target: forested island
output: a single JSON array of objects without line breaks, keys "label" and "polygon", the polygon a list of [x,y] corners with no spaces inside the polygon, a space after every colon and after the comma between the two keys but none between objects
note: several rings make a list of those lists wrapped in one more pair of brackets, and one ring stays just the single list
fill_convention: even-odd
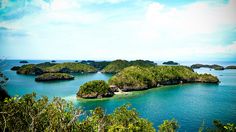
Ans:
[{"label": "forested island", "polygon": [[[92,98],[111,97],[109,96],[102,96],[107,94],[108,93],[114,92],[119,90],[126,91],[132,91],[143,90],[151,88],[154,88],[163,85],[171,85],[175,84],[192,83],[215,83],[215,84],[219,83],[219,79],[217,77],[210,74],[199,74],[193,71],[190,67],[184,66],[152,66],[148,67],[136,66],[132,66],[125,68],[110,78],[107,85],[105,82],[100,81],[101,84],[98,84],[98,81],[92,81],[85,84],[81,86],[79,91],[77,94],[78,97],[85,98]],[[113,86],[108,89],[108,85]],[[107,90],[102,90],[105,89]],[[108,94],[111,95],[113,94]]]},{"label": "forested island", "polygon": [[164,65],[179,65],[179,63],[172,61],[166,61],[168,62],[163,62]]},{"label": "forested island", "polygon": [[77,97],[84,98],[96,98],[111,97],[115,94],[114,93],[107,83],[105,81],[101,80],[95,80],[93,81],[87,82],[81,86],[80,85],[80,89],[77,94]]},{"label": "forested island", "polygon": [[114,61],[113,61],[105,67],[102,71],[104,73],[117,73],[119,72],[125,68],[131,66],[141,66],[145,67],[154,66],[157,64],[152,61],[146,60],[136,60],[132,61],[122,60],[116,60]]},{"label": "forested island", "polygon": [[45,74],[38,75],[35,79],[35,81],[46,81],[61,80],[73,80],[74,78],[75,77],[71,75],[66,73],[43,73]]},{"label": "forested island", "polygon": [[224,67],[216,64],[211,65],[205,64],[195,64],[191,65],[191,68],[195,69],[202,68],[208,68],[216,70],[224,70]]},{"label": "forested island", "polygon": [[225,69],[236,69],[236,66],[235,65],[232,65],[225,67]]},{"label": "forested island", "polygon": [[65,63],[54,63],[46,62],[44,63],[34,64],[30,64],[22,65],[21,67],[17,66],[12,67],[11,70],[16,71],[18,75],[19,74],[32,75],[36,75],[38,76],[34,79],[37,81],[45,81],[64,80],[70,80],[75,78],[69,73],[93,73],[97,72],[97,69],[94,67],[86,64],[78,63],[67,62]]}]

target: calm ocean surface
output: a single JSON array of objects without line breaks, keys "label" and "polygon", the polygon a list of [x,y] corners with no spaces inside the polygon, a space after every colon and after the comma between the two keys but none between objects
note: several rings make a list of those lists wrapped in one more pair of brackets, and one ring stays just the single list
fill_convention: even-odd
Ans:
[{"label": "calm ocean surface", "polygon": [[[106,111],[108,113],[112,112],[115,108],[124,104],[129,103],[140,113],[141,117],[147,118],[149,120],[154,123],[155,129],[163,120],[174,118],[178,120],[181,126],[179,130],[182,131],[197,131],[203,121],[206,126],[210,127],[214,119],[218,119],[224,122],[229,122],[236,123],[236,70],[230,70],[218,71],[202,68],[194,71],[201,73],[210,73],[218,76],[221,82],[219,85],[211,84],[190,84],[166,86],[161,88],[156,88],[144,91],[134,92],[128,95],[118,95],[112,98],[96,100],[77,100],[75,96],[81,84],[91,80],[95,80],[99,79],[103,80],[107,80],[113,75],[100,73],[88,74],[74,74],[76,80],[67,81],[45,82],[34,82],[34,76],[23,75],[19,75],[14,71],[10,71],[11,66],[21,65],[18,60],[8,60],[5,67],[3,69],[3,73],[10,79],[6,87],[7,92],[12,96],[17,95],[23,95],[29,93],[36,92],[38,96],[48,96],[50,99],[56,96],[72,101],[77,107],[81,107],[87,110],[92,109],[98,106],[103,107]],[[225,66],[227,65],[236,64],[235,62],[196,62],[199,63],[211,64],[216,63]],[[45,62],[45,60],[31,60],[30,63],[36,63]],[[191,62],[183,62],[182,65],[191,65]],[[60,63],[64,61],[56,61]]]}]

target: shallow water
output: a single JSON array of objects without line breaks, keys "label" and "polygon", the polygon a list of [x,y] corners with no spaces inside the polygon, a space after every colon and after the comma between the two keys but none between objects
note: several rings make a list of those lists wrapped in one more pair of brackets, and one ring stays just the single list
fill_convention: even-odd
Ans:
[{"label": "shallow water", "polygon": [[[50,98],[57,96],[64,98],[73,102],[77,107],[81,107],[87,110],[92,109],[98,106],[103,107],[106,111],[108,113],[112,112],[115,108],[124,104],[128,103],[132,104],[132,107],[136,108],[142,117],[149,119],[154,125],[156,128],[163,120],[174,118],[178,120],[181,126],[180,131],[186,130],[187,131],[197,131],[204,120],[205,126],[211,126],[211,122],[215,119],[219,119],[225,122],[232,122],[236,123],[236,70],[228,70],[220,71],[210,70],[206,68],[197,69],[196,72],[203,73],[210,73],[218,76],[221,82],[219,85],[211,84],[188,84],[167,86],[159,88],[156,88],[144,91],[132,92],[132,94],[126,95],[118,95],[112,98],[93,100],[77,100],[75,95],[78,90],[80,85],[90,80],[107,80],[113,75],[97,73],[93,74],[74,74],[76,80],[67,81],[45,82],[34,82],[34,76],[19,75],[14,72],[9,70],[13,65],[21,65],[16,61],[8,61],[8,64],[3,73],[10,79],[7,85],[6,89],[11,96],[16,95],[22,95],[29,93],[36,92],[40,96],[47,96]],[[32,61],[31,63],[45,62],[43,61]]]}]

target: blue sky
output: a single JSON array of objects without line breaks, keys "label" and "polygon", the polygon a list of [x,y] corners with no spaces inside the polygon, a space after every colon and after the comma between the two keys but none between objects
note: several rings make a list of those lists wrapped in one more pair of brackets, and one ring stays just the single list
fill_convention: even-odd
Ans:
[{"label": "blue sky", "polygon": [[97,60],[130,59],[170,60],[189,60],[193,61],[201,60],[205,61],[212,60],[236,60],[236,0],[175,0],[0,0],[0,56],[9,59],[93,59]]}]

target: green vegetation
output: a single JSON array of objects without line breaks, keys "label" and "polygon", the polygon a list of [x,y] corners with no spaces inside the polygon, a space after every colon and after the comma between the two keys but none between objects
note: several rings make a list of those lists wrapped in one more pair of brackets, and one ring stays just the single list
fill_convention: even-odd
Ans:
[{"label": "green vegetation", "polygon": [[20,67],[17,71],[17,74],[27,74],[34,75],[35,74],[35,70],[36,70],[35,64],[26,64],[28,65],[24,65]]},{"label": "green vegetation", "polygon": [[196,78],[196,82],[209,83],[214,83],[219,82],[218,78],[214,76],[210,75],[212,74],[208,74],[204,73],[206,74],[199,74],[197,80]]},{"label": "green vegetation", "polygon": [[172,61],[166,61],[168,62],[163,62],[164,65],[179,65],[179,63]]},{"label": "green vegetation", "polygon": [[97,69],[89,65],[78,63],[74,63],[68,62],[66,63],[60,63],[50,67],[46,67],[44,70],[46,71],[44,72],[55,72],[70,73],[75,72],[73,73],[85,72],[89,73],[98,71],[96,70]]},{"label": "green vegetation", "polygon": [[144,67],[155,66],[156,64],[154,62],[146,60],[138,60],[132,61],[120,60],[116,60],[114,61],[113,61],[102,70],[102,72],[107,73],[117,73],[123,69],[130,66],[140,66]]},{"label": "green vegetation", "polygon": [[86,61],[85,60],[81,61],[82,64],[86,64],[94,67],[98,70],[100,70],[104,69],[107,65],[111,63],[112,62],[106,61],[94,61],[88,60]]},{"label": "green vegetation", "polygon": [[95,72],[97,71],[96,68],[93,67],[89,65],[78,63],[56,63],[44,62],[46,63],[34,64],[30,64],[21,66],[17,71],[18,74],[26,74],[39,75],[45,73],[74,73],[85,72],[89,73],[91,72]]},{"label": "green vegetation", "polygon": [[6,82],[7,84],[8,79],[5,75],[4,77],[4,74],[0,72],[0,101],[2,101],[6,98],[9,98],[10,97],[7,92],[6,92],[4,88],[5,88]]},{"label": "green vegetation", "polygon": [[141,90],[150,88],[155,87],[161,85],[167,85],[183,83],[191,83],[195,82],[208,83],[217,83],[219,82],[218,78],[209,74],[198,74],[194,72],[191,68],[184,66],[164,66],[144,67],[132,66],[127,68],[126,68],[112,77],[109,81],[109,85],[114,85],[121,89],[123,91]]},{"label": "green vegetation", "polygon": [[216,70],[224,70],[224,67],[219,65],[213,64],[215,65],[211,65],[199,64],[194,64],[190,66],[192,67],[191,68],[195,69],[199,68],[203,68],[201,67],[206,68],[210,68]]},{"label": "green vegetation", "polygon": [[214,128],[207,128],[204,126],[204,122],[202,125],[199,129],[198,132],[206,132],[204,131],[209,132],[235,132],[236,130],[236,125],[233,123],[229,123],[223,124],[222,122],[218,120],[214,120],[213,122]]},{"label": "green vegetation", "polygon": [[[28,94],[21,97],[14,97],[5,99],[3,102],[0,102],[0,131],[26,131],[24,132],[33,131],[44,131],[49,132],[54,131],[85,132],[89,131],[90,132],[154,132],[156,131],[151,122],[145,119],[140,117],[138,113],[134,108],[130,109],[130,105],[126,105],[116,108],[112,114],[106,114],[102,108],[98,107],[88,113],[80,109],[76,109],[71,102],[67,102],[60,98],[55,98],[51,101],[46,97],[36,99],[36,94]],[[230,123],[224,124],[217,120],[213,121],[215,128],[205,128],[204,125],[199,128],[199,132],[205,131],[216,132],[236,132],[236,124]],[[172,119],[173,120],[166,120],[158,126],[158,132],[176,132],[180,126],[176,120]],[[84,118],[79,118],[83,115],[87,116]]]},{"label": "green vegetation", "polygon": [[225,67],[225,69],[236,69],[236,66],[234,65],[229,66]]},{"label": "green vegetation", "polygon": [[87,82],[81,86],[80,87],[79,92],[78,90],[77,96],[83,98],[95,98],[110,97],[114,95],[114,94],[111,90],[106,82],[102,80],[95,80],[93,81]]},{"label": "green vegetation", "polygon": [[35,78],[35,81],[45,81],[60,80],[70,80],[74,79],[74,76],[71,75],[66,73],[45,73],[41,75],[40,75]]},{"label": "green vegetation", "polygon": [[176,132],[179,127],[179,126],[178,122],[174,119],[170,120],[165,120],[162,122],[164,123],[158,126],[158,130],[161,132]]},{"label": "green vegetation", "polygon": [[75,109],[72,104],[73,103],[68,103],[64,100],[59,98],[54,98],[50,103],[47,97],[44,97],[36,100],[36,94],[29,94],[22,97],[16,97],[8,99],[7,98],[4,102],[0,102],[0,115],[0,130],[5,131],[81,131],[83,132],[88,131],[93,132],[97,132],[104,131],[102,132],[125,131],[141,131],[154,132],[155,130],[152,125],[148,120],[139,117],[139,116],[135,109],[129,109],[129,106],[127,105],[116,108],[113,113],[106,115],[103,109],[99,108],[99,107],[89,113],[85,119],[81,120],[80,116],[84,113],[81,109]]}]

